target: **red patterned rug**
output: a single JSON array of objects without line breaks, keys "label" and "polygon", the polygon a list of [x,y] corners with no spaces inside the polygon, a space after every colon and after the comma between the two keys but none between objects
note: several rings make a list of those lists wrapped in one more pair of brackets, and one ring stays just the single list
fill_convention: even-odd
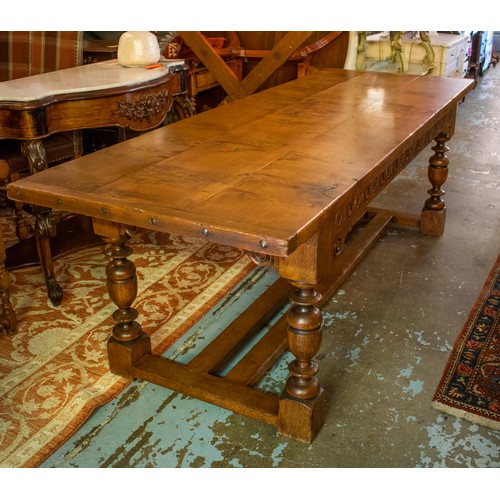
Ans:
[{"label": "red patterned rug", "polygon": [[[106,347],[113,323],[111,315],[116,308],[110,300],[106,288],[105,266],[109,259],[103,254],[103,247],[96,247],[71,254],[55,261],[55,271],[64,293],[62,305],[56,308],[49,302],[42,274],[38,266],[11,271],[11,298],[18,317],[18,332],[10,336],[0,336],[0,467],[36,467],[68,439],[83,423],[95,408],[113,399],[128,385],[128,381],[109,372]],[[235,286],[256,268],[247,255],[233,248],[165,234],[150,232],[133,238],[130,245],[134,251],[130,259],[136,264],[139,289],[134,306],[139,310],[139,320],[145,332],[151,336],[153,352],[160,354],[164,352]],[[5,212],[2,208],[0,213],[7,244],[11,243]]]},{"label": "red patterned rug", "polygon": [[475,304],[462,331],[456,341],[445,370],[432,402],[432,407],[447,413],[500,431],[500,255],[485,283],[480,295]]}]

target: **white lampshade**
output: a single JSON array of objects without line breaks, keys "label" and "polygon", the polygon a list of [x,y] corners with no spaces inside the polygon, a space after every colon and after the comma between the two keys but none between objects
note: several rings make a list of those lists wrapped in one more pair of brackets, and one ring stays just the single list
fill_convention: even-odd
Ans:
[{"label": "white lampshade", "polygon": [[148,31],[127,31],[120,36],[117,56],[120,64],[127,67],[139,67],[157,63],[160,58],[160,48],[156,36],[152,33]]}]

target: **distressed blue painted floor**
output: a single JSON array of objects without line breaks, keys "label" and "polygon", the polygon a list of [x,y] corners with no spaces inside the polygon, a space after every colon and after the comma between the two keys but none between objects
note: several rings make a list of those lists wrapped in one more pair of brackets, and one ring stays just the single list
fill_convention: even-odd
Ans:
[{"label": "distressed blue painted floor", "polygon": [[[391,228],[326,306],[324,337],[319,355],[321,382],[328,395],[327,420],[316,440],[309,446],[280,436],[269,426],[147,383],[136,381],[111,403],[97,410],[72,438],[48,459],[41,467],[396,467],[500,467],[500,433],[438,412],[429,406],[455,339],[461,329],[500,248],[500,144],[498,140],[500,117],[500,68],[490,68],[478,86],[460,106],[456,134],[449,144],[450,174],[445,186],[448,211],[446,233],[440,238],[425,237],[409,229]],[[193,355],[203,343],[217,333],[276,276],[259,269],[250,293],[236,294],[212,311],[166,354],[181,360]],[[420,211],[427,189],[427,160],[431,153],[423,152],[377,202],[403,210]],[[286,372],[286,356],[262,383],[269,389],[280,392]]]}]

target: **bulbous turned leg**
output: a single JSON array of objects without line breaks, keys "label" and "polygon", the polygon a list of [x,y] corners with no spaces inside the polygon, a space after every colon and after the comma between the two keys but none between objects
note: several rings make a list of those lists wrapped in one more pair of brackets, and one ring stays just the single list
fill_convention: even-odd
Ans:
[{"label": "bulbous turned leg", "polygon": [[114,240],[104,238],[109,244],[105,253],[112,259],[106,270],[108,291],[111,299],[118,308],[113,314],[113,318],[116,322],[112,332],[112,336],[108,343],[108,353],[110,368],[113,373],[129,378],[133,378],[133,364],[145,354],[151,352],[151,345],[149,337],[144,334],[140,325],[136,320],[138,315],[137,310],[131,307],[137,295],[137,279],[135,266],[127,257],[132,254],[132,249],[125,244],[130,237],[124,233]]},{"label": "bulbous turned leg", "polygon": [[436,144],[432,149],[436,152],[429,160],[428,177],[432,187],[428,192],[430,198],[426,200],[421,216],[420,231],[421,233],[433,236],[438,236],[442,234],[445,226],[446,210],[445,204],[442,197],[445,193],[442,187],[447,178],[449,161],[445,154],[449,149],[445,144],[451,137],[446,133],[441,133],[435,139]]},{"label": "bulbous turned leg", "polygon": [[287,317],[287,334],[289,350],[296,357],[289,365],[290,374],[280,399],[278,431],[282,434],[308,443],[312,441],[323,424],[325,415],[325,396],[316,376],[318,372],[318,365],[313,359],[320,347],[322,335],[322,313],[316,305],[321,300],[321,295],[308,284],[292,282],[295,288],[290,297],[292,304]]}]

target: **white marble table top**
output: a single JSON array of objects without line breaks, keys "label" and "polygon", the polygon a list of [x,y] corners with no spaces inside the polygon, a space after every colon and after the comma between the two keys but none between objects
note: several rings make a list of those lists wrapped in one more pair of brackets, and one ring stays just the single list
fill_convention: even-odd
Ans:
[{"label": "white marble table top", "polygon": [[160,67],[150,69],[125,67],[119,64],[117,59],[105,61],[22,78],[0,82],[0,102],[26,102],[38,100],[53,96],[72,93],[87,92],[139,84],[154,80],[169,72],[171,64],[164,64]]}]

